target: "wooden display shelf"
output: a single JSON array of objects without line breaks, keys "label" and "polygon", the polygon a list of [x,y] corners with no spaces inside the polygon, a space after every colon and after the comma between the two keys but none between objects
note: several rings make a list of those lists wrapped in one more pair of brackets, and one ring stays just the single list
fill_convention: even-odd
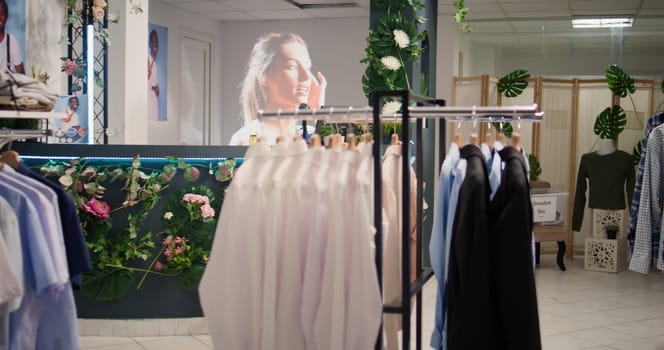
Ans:
[{"label": "wooden display shelf", "polygon": [[566,240],[568,236],[567,230],[565,225],[534,225],[533,229],[536,243],[536,263],[539,264],[540,250],[540,242],[556,242],[558,246],[558,250],[556,260],[557,264],[561,271],[566,271],[566,268],[564,264],[564,257],[566,250]]}]

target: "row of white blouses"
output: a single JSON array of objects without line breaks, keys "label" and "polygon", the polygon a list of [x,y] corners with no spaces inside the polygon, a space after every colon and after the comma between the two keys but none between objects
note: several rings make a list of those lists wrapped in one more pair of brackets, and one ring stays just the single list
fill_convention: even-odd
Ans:
[{"label": "row of white blouses", "polygon": [[[326,150],[322,148],[310,148],[301,140],[272,147],[259,143],[250,147],[225,196],[209,263],[198,290],[215,349],[266,349],[365,350],[373,348],[381,321],[383,303],[376,275],[373,215],[373,168],[372,145],[360,143],[357,150]],[[401,251],[399,236],[388,234],[387,218],[396,216],[383,212],[385,262],[386,290],[396,286],[396,293],[400,290],[400,263],[388,264],[387,259],[400,260],[396,257],[387,257]],[[398,195],[388,194],[386,208],[398,209]],[[390,297],[400,297],[392,290]]]},{"label": "row of white blouses", "polygon": [[35,180],[18,173],[8,165],[4,165],[0,174],[0,275],[2,279],[0,286],[0,349],[24,350],[39,349],[51,350],[78,349],[78,330],[76,322],[76,308],[74,303],[59,211],[57,196],[51,189]]}]

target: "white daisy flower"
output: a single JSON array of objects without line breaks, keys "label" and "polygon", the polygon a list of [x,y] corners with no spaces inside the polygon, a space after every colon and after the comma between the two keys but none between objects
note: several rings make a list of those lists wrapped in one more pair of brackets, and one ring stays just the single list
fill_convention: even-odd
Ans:
[{"label": "white daisy flower", "polygon": [[402,30],[398,29],[394,29],[396,30],[393,30],[394,38],[395,42],[397,43],[398,47],[403,49],[404,48],[408,47],[410,43],[410,39],[407,33],[406,33]]},{"label": "white daisy flower", "polygon": [[400,62],[396,57],[392,56],[386,56],[382,58],[381,57],[381,61],[386,68],[390,70],[396,71],[397,70],[401,67],[401,63]]},{"label": "white daisy flower", "polygon": [[382,114],[385,115],[393,115],[397,113],[400,109],[402,105],[402,103],[398,101],[389,101],[383,105]]}]

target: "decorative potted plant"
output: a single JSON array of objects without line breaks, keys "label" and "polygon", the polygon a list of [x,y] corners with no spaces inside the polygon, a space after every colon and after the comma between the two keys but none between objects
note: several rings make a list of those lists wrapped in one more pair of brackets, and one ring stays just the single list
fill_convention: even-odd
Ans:
[{"label": "decorative potted plant", "polygon": [[334,127],[332,125],[328,124],[324,124],[320,126],[318,133],[321,137],[323,140],[324,145],[328,145],[329,140],[329,136],[335,133],[336,131]]},{"label": "decorative potted plant", "polygon": [[605,229],[607,236],[608,239],[616,239],[619,228],[617,225],[613,224],[609,224],[605,226]]}]

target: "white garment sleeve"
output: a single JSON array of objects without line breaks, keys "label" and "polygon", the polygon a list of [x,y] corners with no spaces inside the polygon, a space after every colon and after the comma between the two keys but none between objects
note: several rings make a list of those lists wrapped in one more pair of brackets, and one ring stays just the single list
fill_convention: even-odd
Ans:
[{"label": "white garment sleeve", "polygon": [[10,34],[9,38],[11,38],[9,42],[10,48],[10,63],[15,66],[20,64],[23,63],[22,56],[21,48],[16,38],[13,34]]}]

